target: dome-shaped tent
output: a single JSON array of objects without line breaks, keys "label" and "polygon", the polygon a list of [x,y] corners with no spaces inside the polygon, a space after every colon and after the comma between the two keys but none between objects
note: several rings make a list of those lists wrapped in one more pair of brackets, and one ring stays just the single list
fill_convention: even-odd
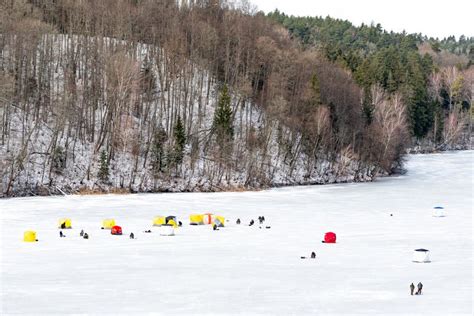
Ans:
[{"label": "dome-shaped tent", "polygon": [[173,226],[171,225],[161,225],[159,229],[159,234],[162,236],[173,236],[175,235],[175,231]]},{"label": "dome-shaped tent", "polygon": [[444,208],[445,207],[438,206],[433,208],[433,217],[444,217],[446,216],[446,212]]},{"label": "dome-shaped tent", "polygon": [[119,226],[113,226],[111,229],[111,234],[114,235],[122,235],[122,228]]},{"label": "dome-shaped tent", "polygon": [[324,239],[323,243],[336,243],[336,234],[332,232],[327,232],[324,237]]},{"label": "dome-shaped tent", "polygon": [[103,220],[102,228],[106,229],[110,229],[116,225],[115,220],[113,219],[107,219]]},{"label": "dome-shaped tent", "polygon": [[200,214],[191,214],[190,217],[189,222],[190,220],[190,225],[200,225],[204,224],[204,215]]},{"label": "dome-shaped tent", "polygon": [[213,224],[214,220],[214,218],[215,218],[213,214],[209,213],[205,213],[204,215],[203,213],[203,220],[204,224]]},{"label": "dome-shaped tent", "polygon": [[224,227],[225,219],[223,216],[215,216],[214,223],[217,227]]},{"label": "dome-shaped tent", "polygon": [[425,249],[415,249],[413,253],[413,262],[424,263],[429,263],[430,261],[430,255],[429,250]]},{"label": "dome-shaped tent", "polygon": [[36,238],[36,232],[34,231],[25,231],[23,241],[26,242],[37,242],[38,240]]},{"label": "dome-shaped tent", "polygon": [[67,218],[63,218],[58,221],[58,228],[63,229],[71,229],[72,227],[72,223],[71,219]]}]

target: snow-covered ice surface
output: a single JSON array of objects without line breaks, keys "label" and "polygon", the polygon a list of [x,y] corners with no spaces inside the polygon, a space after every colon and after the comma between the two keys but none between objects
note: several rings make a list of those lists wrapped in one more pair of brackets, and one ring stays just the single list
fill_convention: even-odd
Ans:
[{"label": "snow-covered ice surface", "polygon": [[[427,155],[411,156],[407,164],[408,174],[401,176],[381,179],[372,183],[280,188],[258,192],[232,193],[192,193],[22,198],[0,200],[1,222],[1,314],[141,314],[267,314],[271,315],[344,314],[364,314],[470,315],[472,311],[472,257],[473,151]],[[153,216],[175,214],[184,224],[174,237],[160,236],[154,228],[151,234],[141,232],[149,228]],[[230,220],[227,227],[215,232],[208,226],[187,226],[189,213],[205,211],[222,214]],[[102,218],[114,218],[124,231],[124,236],[112,236],[109,231],[100,229]],[[431,263],[412,263],[412,251],[420,246],[431,251]],[[236,225],[235,220],[240,217],[245,224],[263,214],[272,229]],[[73,230],[65,230],[66,238],[58,238],[57,219],[69,216],[73,221]],[[29,228],[37,231],[39,243],[22,243],[22,233]],[[409,283],[424,283],[424,296],[409,296]],[[337,232],[338,244],[322,244],[321,239],[326,231]],[[432,218],[432,208],[439,205],[446,207],[448,217]],[[299,256],[309,256],[312,250],[317,253],[317,260],[302,260]],[[89,240],[79,239],[80,228],[91,234]],[[138,240],[128,239],[129,232],[134,232]]]}]

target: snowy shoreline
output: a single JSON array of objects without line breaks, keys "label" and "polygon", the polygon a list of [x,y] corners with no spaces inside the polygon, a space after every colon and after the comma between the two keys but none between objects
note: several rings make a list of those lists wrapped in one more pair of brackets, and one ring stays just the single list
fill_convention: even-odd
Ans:
[{"label": "snowy shoreline", "polygon": [[[76,196],[101,195],[114,194],[138,194],[147,193],[151,194],[158,193],[205,193],[228,192],[253,192],[276,188],[318,186],[322,186],[336,184],[361,183],[372,182],[379,178],[383,178],[402,175],[406,173],[405,167],[389,175],[380,173],[372,177],[368,176],[361,178],[359,174],[354,173],[353,177],[343,177],[339,178],[327,176],[327,181],[313,181],[315,180],[272,183],[255,186],[244,186],[241,184],[224,184],[218,185],[202,182],[198,180],[193,187],[189,187],[189,182],[184,179],[175,179],[169,182],[170,187],[156,190],[132,190],[110,186],[92,184],[92,188],[85,186],[81,186],[73,188],[67,186],[59,187],[38,186],[22,191],[16,191],[12,196],[3,196],[0,191],[0,199],[5,199],[19,197],[50,196],[67,196],[71,195]],[[435,150],[436,151],[419,151],[407,154],[406,159],[412,156],[438,154],[445,154],[470,151],[472,150],[464,146],[463,149]]]}]

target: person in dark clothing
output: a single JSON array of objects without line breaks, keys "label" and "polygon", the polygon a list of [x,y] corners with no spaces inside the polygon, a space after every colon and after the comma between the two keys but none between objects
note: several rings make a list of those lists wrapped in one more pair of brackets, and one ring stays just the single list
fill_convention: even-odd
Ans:
[{"label": "person in dark clothing", "polygon": [[215,225],[214,223],[213,228],[214,231],[218,230],[216,223]]},{"label": "person in dark clothing", "polygon": [[259,223],[260,224],[264,223],[263,222],[262,216],[260,216],[258,217]]},{"label": "person in dark clothing", "polygon": [[236,222],[237,225],[240,225],[241,222],[239,218],[238,218]]},{"label": "person in dark clothing", "polygon": [[182,226],[182,222],[180,220],[178,223],[179,228],[180,227]]},{"label": "person in dark clothing", "polygon": [[59,234],[61,238],[66,236],[61,232],[63,231],[60,231],[60,234]]},{"label": "person in dark clothing", "polygon": [[416,295],[421,295],[422,293],[422,291],[423,285],[420,281],[417,286],[418,290],[416,293]]},{"label": "person in dark clothing", "polygon": [[265,222],[265,218],[266,217],[262,216],[262,221]]},{"label": "person in dark clothing", "polygon": [[66,223],[64,222],[62,223],[61,224],[61,229],[65,229],[66,227]]},{"label": "person in dark clothing", "polygon": [[85,232],[83,238],[85,239],[89,239],[89,235],[86,233]]},{"label": "person in dark clothing", "polygon": [[315,252],[312,252],[311,255],[311,259],[315,259],[316,257],[316,256]]},{"label": "person in dark clothing", "polygon": [[84,236],[84,232],[85,231],[81,230],[80,235],[82,238]]},{"label": "person in dark clothing", "polygon": [[130,235],[130,239],[134,239],[134,234],[133,231]]},{"label": "person in dark clothing", "polygon": [[415,287],[413,283],[411,283],[410,288],[411,295],[413,295]]},{"label": "person in dark clothing", "polygon": [[253,218],[250,222],[249,226],[255,225],[254,224],[254,222]]}]

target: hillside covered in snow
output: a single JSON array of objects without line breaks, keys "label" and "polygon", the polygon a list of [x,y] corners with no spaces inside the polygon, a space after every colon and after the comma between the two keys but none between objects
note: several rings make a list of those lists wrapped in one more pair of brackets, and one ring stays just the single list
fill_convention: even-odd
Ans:
[{"label": "hillside covered in snow", "polygon": [[[283,185],[370,181],[382,174],[388,174],[400,169],[410,136],[405,96],[376,84],[362,90],[348,70],[314,50],[304,48],[281,26],[246,6],[223,2],[195,1],[178,5],[175,1],[20,1],[1,3],[0,46],[0,196],[44,195],[69,193],[118,192],[211,191],[252,189]],[[368,93],[373,104],[369,114],[364,104]],[[455,123],[453,135],[459,132]]]}]

